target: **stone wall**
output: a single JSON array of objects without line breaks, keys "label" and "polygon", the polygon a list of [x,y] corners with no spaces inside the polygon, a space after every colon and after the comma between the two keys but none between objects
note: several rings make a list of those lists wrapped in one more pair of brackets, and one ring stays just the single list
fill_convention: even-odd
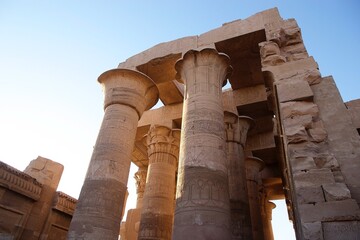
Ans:
[{"label": "stone wall", "polygon": [[[61,192],[55,192],[57,186],[61,176],[63,167],[59,164],[50,160],[40,157],[33,161],[26,170],[29,174],[20,171],[0,161],[0,239],[65,239],[75,207],[76,201],[77,200]],[[35,174],[39,178],[33,178]],[[53,188],[53,192],[48,190]],[[36,172],[31,176],[32,172]]]}]

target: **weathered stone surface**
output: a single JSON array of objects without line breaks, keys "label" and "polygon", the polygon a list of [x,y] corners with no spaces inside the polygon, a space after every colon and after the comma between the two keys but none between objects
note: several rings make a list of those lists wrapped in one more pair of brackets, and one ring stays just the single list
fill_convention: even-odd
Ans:
[{"label": "weathered stone surface", "polygon": [[291,170],[294,172],[305,172],[311,169],[316,169],[317,167],[312,157],[296,157],[290,159],[291,163]]},{"label": "weathered stone surface", "polygon": [[173,231],[173,239],[219,239],[230,238],[231,234],[230,223],[230,210],[227,162],[226,158],[224,116],[222,101],[221,87],[231,71],[230,60],[227,55],[220,53],[213,49],[204,49],[200,51],[188,51],[183,58],[176,63],[177,78],[183,80],[186,86],[182,128],[182,138],[180,148],[178,175],[178,185],[176,195],[176,206]]},{"label": "weathered stone surface", "polygon": [[311,102],[299,101],[289,101],[291,102],[280,103],[280,106],[282,119],[293,118],[291,117],[302,115],[312,115],[310,116],[315,117],[317,116],[319,111],[317,105]]},{"label": "weathered stone surface", "polygon": [[338,162],[334,156],[330,154],[322,153],[315,156],[314,155],[314,160],[317,167],[320,168],[328,168],[334,170],[339,168],[339,166]]},{"label": "weathered stone surface", "polygon": [[360,220],[360,213],[359,208],[355,200],[351,199],[346,199],[348,200],[326,202],[322,202],[313,204],[299,204],[299,210],[301,214],[301,218],[304,223],[320,221],[353,220]]},{"label": "weathered stone surface", "polygon": [[277,84],[277,88],[278,98],[281,103],[298,100],[308,100],[312,99],[313,95],[313,93],[308,83],[308,82],[301,80],[293,80],[289,81],[282,81]]},{"label": "weathered stone surface", "polygon": [[[359,172],[360,166],[360,141],[359,134],[353,124],[351,116],[343,101],[332,77],[323,78],[321,83],[312,86],[314,94],[314,100],[319,108],[319,116],[323,122],[328,135],[327,137],[328,147],[333,155],[336,159],[343,174],[346,185],[351,186],[349,185],[359,186],[360,180],[360,176]],[[357,202],[360,202],[360,196],[356,195]]]},{"label": "weathered stone surface", "polygon": [[344,183],[330,183],[328,184],[323,184],[322,187],[323,188],[326,201],[337,201],[341,200],[350,199],[351,198],[350,191]]},{"label": "weathered stone surface", "polygon": [[360,99],[355,100],[351,101],[345,103],[345,104],[347,108],[350,113],[351,118],[352,122],[355,127],[355,128],[360,129]]},{"label": "weathered stone surface", "polygon": [[324,239],[329,240],[337,240],[341,239],[352,240],[359,240],[360,238],[360,222],[358,221],[345,221],[341,222],[326,222],[322,223]]},{"label": "weathered stone surface", "polygon": [[302,172],[294,173],[293,175],[295,186],[296,188],[305,187],[314,187],[329,183],[334,183],[335,181],[332,173],[330,169],[312,169],[306,172]]},{"label": "weathered stone surface", "polygon": [[306,129],[310,128],[312,124],[313,120],[313,116],[309,115],[298,115],[288,118],[284,119],[283,123],[285,128],[293,127],[294,126],[302,126]]},{"label": "weathered stone surface", "polygon": [[36,179],[41,183],[45,185],[47,185],[55,189],[58,187],[64,167],[60,164],[39,156],[38,158],[30,162],[30,163],[23,172],[25,173]]},{"label": "weathered stone surface", "polygon": [[285,134],[287,137],[288,144],[289,143],[297,143],[304,142],[308,140],[308,135],[306,129],[302,126],[293,126],[285,129]]},{"label": "weathered stone surface", "polygon": [[316,222],[308,223],[303,223],[302,228],[305,240],[321,240],[325,239],[323,237],[322,225],[320,221]]},{"label": "weathered stone surface", "polygon": [[323,190],[322,190],[321,186],[309,186],[305,187],[300,187],[295,190],[297,196],[297,200],[299,204],[312,204],[320,202],[325,202]]}]

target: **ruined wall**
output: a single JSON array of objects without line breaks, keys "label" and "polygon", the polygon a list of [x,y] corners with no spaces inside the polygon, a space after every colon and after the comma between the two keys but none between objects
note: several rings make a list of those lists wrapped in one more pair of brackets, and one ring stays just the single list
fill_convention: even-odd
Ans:
[{"label": "ruined wall", "polygon": [[360,140],[355,124],[357,115],[347,109],[332,78],[331,77],[321,78],[317,64],[307,53],[302,40],[300,30],[295,20],[287,20],[282,23],[279,28],[267,28],[267,41],[260,44],[263,69],[267,74],[277,111],[279,124],[286,156],[284,166],[284,175],[290,185],[289,196],[297,225],[297,237],[301,239],[353,239],[360,234],[359,213],[359,190],[360,176],[358,172],[360,168]]},{"label": "ruined wall", "polygon": [[67,232],[77,200],[61,192],[55,192],[61,176],[63,167],[59,164],[45,158],[39,157],[35,160],[27,167],[26,173],[20,171],[0,161],[0,239],[66,239]]}]

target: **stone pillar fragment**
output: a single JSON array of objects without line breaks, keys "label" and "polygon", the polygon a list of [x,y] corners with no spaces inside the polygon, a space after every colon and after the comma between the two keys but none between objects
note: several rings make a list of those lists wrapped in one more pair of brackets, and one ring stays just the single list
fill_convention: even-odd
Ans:
[{"label": "stone pillar fragment", "polygon": [[263,207],[265,211],[263,212],[265,213],[263,217],[263,223],[264,239],[267,240],[274,240],[274,238],[272,226],[272,212],[273,210],[276,206],[273,202],[266,200]]},{"label": "stone pillar fragment", "polygon": [[171,238],[174,210],[175,184],[180,142],[180,130],[172,130],[164,126],[152,126],[149,131],[147,138],[149,162],[148,173],[144,195],[138,239],[155,239],[170,240]]},{"label": "stone pillar fragment", "polygon": [[22,235],[22,239],[47,239],[47,233],[43,233],[44,228],[50,211],[52,206],[53,200],[55,196],[57,187],[58,187],[64,167],[60,164],[39,156],[38,158],[30,162],[30,163],[23,172],[34,178],[43,185],[41,193],[39,200],[35,202],[33,206],[30,214],[23,231]]},{"label": "stone pillar fragment", "polygon": [[181,77],[185,84],[182,131],[179,162],[178,181],[176,197],[176,207],[174,219],[173,240],[183,239],[231,239],[230,225],[229,189],[227,173],[224,120],[222,101],[222,92],[221,88],[231,69],[228,56],[220,53],[213,49],[204,49],[200,51],[188,51],[183,58],[176,63],[177,77]]},{"label": "stone pillar fragment", "polygon": [[152,107],[158,101],[158,92],[157,88],[150,78],[139,72],[125,69],[112,69],[99,76],[98,81],[102,84],[105,97],[104,105],[105,113],[98,137],[79,198],[77,205],[70,227],[68,234],[68,239],[118,239],[122,211],[127,187],[128,176],[131,160],[131,154],[133,147],[138,121],[144,111]]},{"label": "stone pillar fragment", "polygon": [[228,170],[229,188],[231,217],[231,221],[232,239],[252,239],[250,214],[248,196],[246,183],[244,147],[248,131],[254,123],[251,118],[243,116],[240,117],[236,114],[225,111],[224,114],[224,119],[226,131],[226,142],[227,148]]},{"label": "stone pillar fragment", "polygon": [[247,157],[245,161],[246,173],[249,202],[251,218],[251,222],[253,235],[253,240],[260,240],[264,239],[263,229],[262,222],[261,209],[259,195],[259,183],[260,185],[259,173],[264,167],[264,163],[261,159],[254,157]]}]

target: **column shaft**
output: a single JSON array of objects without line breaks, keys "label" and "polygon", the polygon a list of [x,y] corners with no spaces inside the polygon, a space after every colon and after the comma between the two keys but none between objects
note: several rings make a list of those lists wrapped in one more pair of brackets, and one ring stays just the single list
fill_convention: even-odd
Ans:
[{"label": "column shaft", "polygon": [[179,150],[180,134],[180,130],[172,130],[166,127],[160,126],[154,126],[150,128],[147,139],[148,147],[149,163],[147,180],[144,194],[143,205],[141,216],[139,234],[138,239],[144,240],[147,239],[171,240],[174,211],[175,181]]},{"label": "column shaft", "polygon": [[103,85],[105,93],[105,113],[96,144],[94,148],[93,153],[70,227],[68,234],[68,239],[118,239],[122,211],[127,187],[127,183],[131,159],[131,154],[135,138],[137,123],[143,111],[156,103],[158,92],[153,82],[147,77],[139,72],[123,69],[114,69],[102,74],[99,78],[99,82]]},{"label": "column shaft", "polygon": [[261,208],[259,196],[259,172],[263,169],[264,163],[261,159],[254,157],[247,157],[245,162],[246,170],[247,185],[250,209],[253,238],[255,240],[263,240],[264,238],[263,227],[262,223]]},{"label": "column shaft", "polygon": [[264,240],[274,240],[272,225],[272,212],[273,210],[276,206],[273,202],[266,200],[264,204],[265,215],[263,218]]},{"label": "column shaft", "polygon": [[178,73],[185,82],[185,97],[183,110],[182,131],[179,163],[178,182],[176,197],[176,206],[174,222],[173,239],[230,239],[230,217],[228,185],[225,146],[224,117],[222,103],[221,87],[229,72],[229,59],[226,55],[217,53],[215,49],[205,49],[199,52],[191,50],[185,54],[182,60],[177,62],[176,67]]},{"label": "column shaft", "polygon": [[230,198],[231,220],[232,239],[252,239],[251,221],[247,189],[245,166],[245,160],[244,147],[248,131],[253,124],[253,119],[246,117],[238,117],[238,115],[230,112],[224,111],[225,118],[224,119],[226,130],[227,153],[228,163],[229,192]]}]

